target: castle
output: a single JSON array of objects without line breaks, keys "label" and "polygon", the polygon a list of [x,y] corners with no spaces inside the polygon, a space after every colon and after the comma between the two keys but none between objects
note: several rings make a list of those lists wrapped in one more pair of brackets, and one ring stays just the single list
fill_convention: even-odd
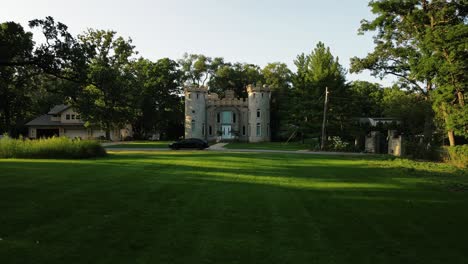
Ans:
[{"label": "castle", "polygon": [[216,93],[208,93],[207,87],[203,86],[189,86],[184,88],[185,96],[185,138],[197,138],[204,139],[208,141],[225,141],[236,140],[248,142],[255,142],[270,141],[270,89],[266,86],[259,86],[247,85],[248,98],[236,98],[234,92],[230,90],[225,91],[225,97],[220,99]]}]

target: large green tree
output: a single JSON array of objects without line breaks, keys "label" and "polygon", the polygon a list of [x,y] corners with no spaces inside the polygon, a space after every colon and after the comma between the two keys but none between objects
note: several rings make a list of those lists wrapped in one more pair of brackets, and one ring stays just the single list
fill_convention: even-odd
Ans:
[{"label": "large green tree", "polygon": [[287,124],[285,121],[287,118],[289,106],[291,104],[290,97],[292,83],[292,73],[285,63],[276,62],[267,64],[262,70],[262,73],[264,78],[265,84],[269,86],[271,90],[270,115],[270,125],[272,133],[271,134],[273,140],[278,140],[283,139],[287,136],[284,132],[288,132]]},{"label": "large green tree", "polygon": [[141,58],[133,64],[134,70],[140,93],[137,107],[140,109],[140,114],[135,121],[134,130],[142,137],[147,137],[153,134],[159,133],[162,138],[176,139],[183,135],[184,113],[183,103],[181,95],[182,73],[177,62],[167,58],[161,59],[155,62]]},{"label": "large green tree", "polygon": [[89,124],[96,125],[105,130],[107,139],[110,137],[110,131],[123,126],[132,122],[138,113],[137,108],[135,108],[139,92],[134,88],[137,88],[135,77],[132,66],[133,56],[137,54],[131,40],[119,36],[113,31],[96,30],[90,29],[79,37],[83,44],[94,49],[94,55],[91,59],[88,68],[86,81],[76,98],[72,102]]},{"label": "large green tree", "polygon": [[345,98],[347,94],[347,87],[345,84],[345,71],[338,61],[338,58],[332,55],[329,48],[323,43],[319,42],[312,52],[308,55],[300,54],[294,62],[298,70],[293,77],[293,94],[294,100],[290,107],[290,123],[299,131],[304,135],[308,134],[315,137],[320,135],[324,105],[325,92],[328,87],[329,95],[327,131],[331,134],[343,136],[346,130],[346,124],[349,120],[349,112],[341,101],[337,100],[333,100],[333,97],[340,98]]},{"label": "large green tree", "polygon": [[183,75],[183,79],[187,84],[192,85],[205,85],[221,66],[225,64],[223,58],[217,57],[213,58],[206,56],[202,54],[192,54],[184,53],[183,58],[178,61],[179,65],[180,64]]},{"label": "large green tree", "polygon": [[6,132],[10,134],[16,134],[18,130],[28,117],[28,108],[24,106],[30,105],[31,97],[32,69],[20,62],[32,59],[33,44],[31,32],[25,32],[22,26],[14,22],[5,22],[0,25],[0,63],[0,92],[0,133]]},{"label": "large green tree", "polygon": [[[377,32],[374,37],[375,49],[364,58],[352,58],[351,63],[351,72],[357,72],[367,69],[377,76],[393,75],[399,77],[402,87],[412,89],[423,95],[423,99],[433,101],[433,107],[437,114],[445,120],[445,129],[448,134],[450,145],[455,145],[455,133],[464,136],[468,135],[466,120],[466,108],[464,96],[467,82],[468,32],[467,18],[468,6],[465,0],[442,1],[438,0],[413,0],[409,1],[377,0],[369,3],[372,11],[376,16],[372,21],[363,20],[361,24],[360,33],[371,31]],[[425,137],[428,142],[431,134],[429,121],[432,116],[429,110],[425,117],[426,126]]]},{"label": "large green tree", "polygon": [[225,90],[234,90],[237,96],[243,97],[247,97],[246,86],[250,84],[260,84],[264,82],[264,77],[262,73],[262,69],[257,65],[253,64],[241,63],[238,62],[233,64],[231,63],[225,63],[218,68],[212,77],[209,82],[210,91],[223,95]]}]

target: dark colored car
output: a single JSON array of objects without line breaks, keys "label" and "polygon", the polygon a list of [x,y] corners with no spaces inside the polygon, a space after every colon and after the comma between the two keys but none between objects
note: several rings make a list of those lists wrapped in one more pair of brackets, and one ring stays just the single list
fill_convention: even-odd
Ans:
[{"label": "dark colored car", "polygon": [[189,148],[192,149],[204,149],[209,147],[208,143],[204,140],[195,138],[188,138],[190,139],[186,139],[169,144],[169,148],[173,149],[173,150]]}]

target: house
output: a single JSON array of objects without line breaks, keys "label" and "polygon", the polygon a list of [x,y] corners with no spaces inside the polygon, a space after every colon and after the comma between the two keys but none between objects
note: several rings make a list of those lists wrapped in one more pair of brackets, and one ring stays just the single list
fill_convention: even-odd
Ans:
[{"label": "house", "polygon": [[[70,138],[95,139],[105,137],[105,131],[93,126],[89,127],[85,127],[85,122],[80,114],[71,106],[62,104],[54,106],[47,114],[42,115],[27,123],[28,131],[28,138],[37,138],[57,136],[65,136]],[[124,128],[111,131],[111,140],[116,141],[125,139],[127,137],[132,136],[132,130],[130,125],[128,125]]]},{"label": "house", "polygon": [[270,141],[270,89],[266,86],[259,86],[247,85],[248,98],[236,98],[233,90],[229,90],[225,91],[224,98],[219,99],[218,94],[213,93],[209,93],[207,87],[203,86],[199,87],[195,86],[185,87],[185,138],[197,138],[204,139],[208,141],[217,141],[221,140],[225,141],[236,140],[250,142]]}]

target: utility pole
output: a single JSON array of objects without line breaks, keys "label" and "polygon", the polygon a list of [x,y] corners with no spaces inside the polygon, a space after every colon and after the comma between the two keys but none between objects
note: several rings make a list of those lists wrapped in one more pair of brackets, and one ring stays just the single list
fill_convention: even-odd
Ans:
[{"label": "utility pole", "polygon": [[321,150],[323,150],[325,149],[326,139],[326,120],[328,101],[328,87],[326,87],[325,95],[324,108],[323,117],[322,128],[321,145]]}]

